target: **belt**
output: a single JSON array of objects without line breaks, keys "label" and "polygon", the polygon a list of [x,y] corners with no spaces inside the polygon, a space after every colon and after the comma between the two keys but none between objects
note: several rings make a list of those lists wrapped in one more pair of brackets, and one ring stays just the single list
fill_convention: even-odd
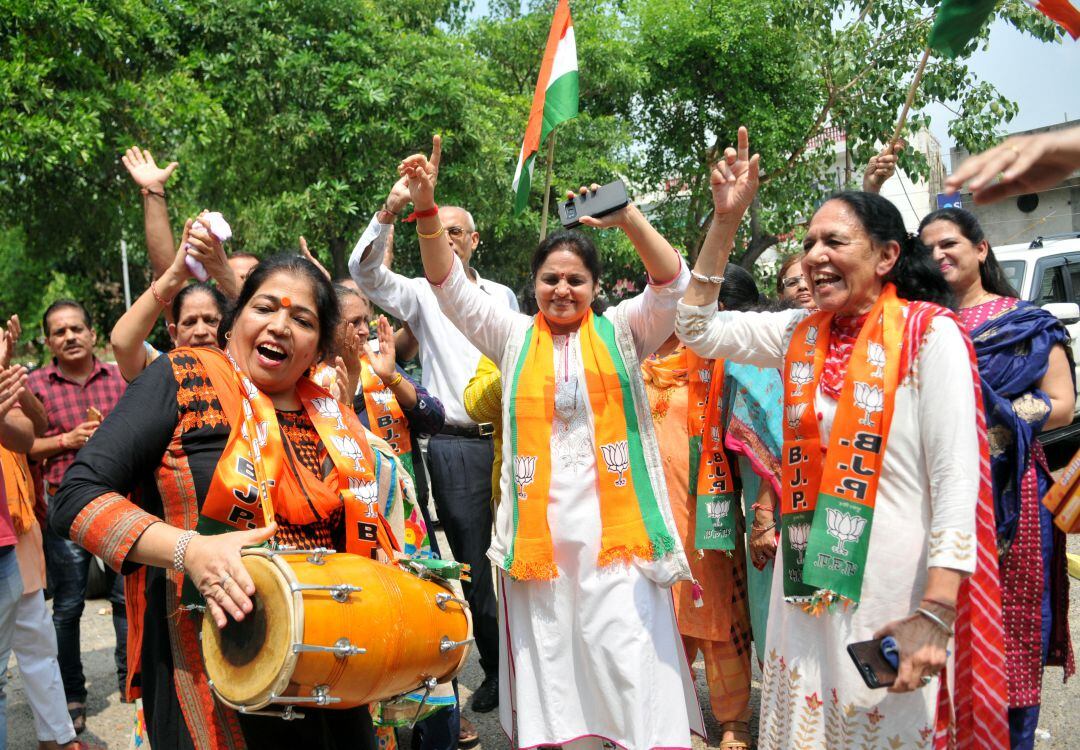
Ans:
[{"label": "belt", "polygon": [[491,438],[494,433],[494,425],[489,422],[473,425],[461,426],[445,424],[439,434],[457,437],[474,438]]}]

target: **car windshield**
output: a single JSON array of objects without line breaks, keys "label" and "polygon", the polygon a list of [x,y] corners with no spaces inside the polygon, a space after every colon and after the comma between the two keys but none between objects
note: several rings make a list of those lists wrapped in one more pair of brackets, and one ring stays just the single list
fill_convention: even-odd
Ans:
[{"label": "car windshield", "polygon": [[1023,282],[1026,262],[1022,260],[1007,260],[999,262],[1009,283],[1018,293],[1022,293]]}]

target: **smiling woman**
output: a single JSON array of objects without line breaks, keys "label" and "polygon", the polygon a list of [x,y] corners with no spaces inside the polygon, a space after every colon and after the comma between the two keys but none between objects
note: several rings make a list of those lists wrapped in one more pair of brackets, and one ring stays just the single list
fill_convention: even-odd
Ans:
[{"label": "smiling woman", "polygon": [[[774,577],[766,641],[759,748],[783,748],[794,735],[810,746],[855,747],[864,729],[891,738],[892,743],[925,746],[946,717],[937,717],[939,681],[953,630],[966,636],[955,643],[957,722],[970,729],[972,747],[999,747],[1008,742],[1001,620],[981,617],[980,611],[1000,612],[1001,601],[989,476],[980,469],[987,464],[987,439],[972,348],[947,305],[953,297],[925,245],[907,235],[897,207],[874,193],[842,193],[825,202],[810,220],[801,268],[818,309],[756,314],[716,310],[716,277],[723,274],[738,227],[757,190],[757,157],[750,158],[747,132],[740,128],[738,149],[729,148],[711,173],[715,216],[678,315],[677,334],[699,356],[783,369],[785,413],[781,473],[781,536],[777,564],[784,572]],[[848,645],[892,635],[899,644],[900,665],[889,692],[868,689],[846,652]],[[811,713],[786,710],[804,697]],[[844,709],[819,713],[824,699]]]},{"label": "smiling woman", "polygon": [[[379,510],[396,487],[393,473],[378,471],[382,461],[395,459],[372,448],[352,408],[338,403],[306,376],[312,365],[330,352],[339,316],[337,300],[330,283],[314,265],[300,257],[283,256],[262,262],[246,279],[235,309],[218,327],[220,349],[181,347],[157,359],[135,381],[67,473],[53,506],[53,527],[126,574],[146,565],[145,612],[137,645],[143,651],[141,685],[152,746],[205,748],[258,747],[262,748],[331,747],[344,736],[363,749],[376,744],[370,718],[365,708],[321,712],[307,709],[304,720],[290,722],[236,714],[213,699],[198,647],[202,613],[182,607],[182,589],[184,603],[204,605],[218,628],[233,628],[253,614],[254,583],[240,557],[240,548],[268,541],[300,549],[331,548],[370,557],[391,545]],[[366,493],[378,483],[378,504]],[[265,479],[254,488],[252,477]]]}]

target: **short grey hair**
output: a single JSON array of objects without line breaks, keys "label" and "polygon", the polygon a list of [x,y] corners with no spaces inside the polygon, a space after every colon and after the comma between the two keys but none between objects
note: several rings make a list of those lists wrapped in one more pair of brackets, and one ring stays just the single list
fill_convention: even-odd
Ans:
[{"label": "short grey hair", "polygon": [[453,209],[461,212],[465,215],[467,223],[467,227],[470,232],[477,232],[475,221],[471,213],[466,209],[460,206],[448,205],[441,208]]}]

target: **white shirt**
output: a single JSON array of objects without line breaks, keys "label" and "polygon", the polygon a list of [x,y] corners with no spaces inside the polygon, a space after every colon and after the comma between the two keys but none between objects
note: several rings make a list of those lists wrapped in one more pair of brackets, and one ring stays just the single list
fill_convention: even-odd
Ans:
[{"label": "white shirt", "polygon": [[[424,278],[409,279],[386,268],[383,264],[389,226],[380,223],[375,215],[354,248],[349,261],[350,274],[364,294],[374,303],[391,315],[408,323],[418,341],[423,370],[422,385],[443,402],[447,423],[456,426],[469,426],[476,423],[466,413],[463,400],[464,389],[475,373],[481,354],[441,311],[430,283]],[[483,279],[476,273],[477,286],[500,305],[516,312],[518,308],[517,298],[511,289],[495,282]],[[362,258],[364,252],[370,245],[371,249],[366,258]]]}]

